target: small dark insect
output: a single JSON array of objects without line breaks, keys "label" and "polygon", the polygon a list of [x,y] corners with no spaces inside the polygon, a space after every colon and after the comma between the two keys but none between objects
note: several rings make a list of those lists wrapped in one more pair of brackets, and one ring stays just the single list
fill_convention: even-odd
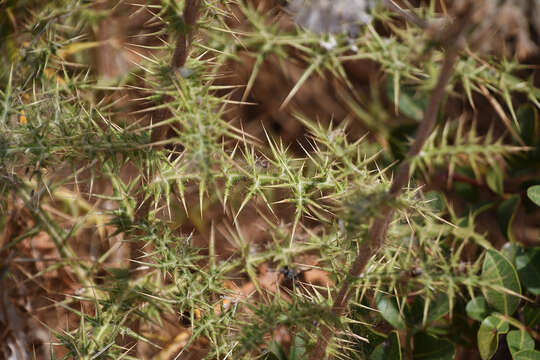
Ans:
[{"label": "small dark insect", "polygon": [[298,270],[287,265],[282,268],[279,271],[280,274],[284,275],[284,276],[286,280],[295,281],[299,280],[300,278],[303,274],[312,269],[302,270]]},{"label": "small dark insect", "polygon": [[415,278],[422,275],[423,273],[423,269],[421,267],[415,266],[409,270],[409,276]]},{"label": "small dark insect", "polygon": [[422,275],[424,271],[421,267],[414,265],[416,266],[412,266],[409,270],[404,270],[400,272],[399,276],[401,280],[405,281],[412,278],[416,278]]}]

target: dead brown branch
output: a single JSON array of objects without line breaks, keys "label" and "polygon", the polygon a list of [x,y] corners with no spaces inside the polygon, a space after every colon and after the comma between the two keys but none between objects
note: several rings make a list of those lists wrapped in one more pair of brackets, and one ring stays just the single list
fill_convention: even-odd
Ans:
[{"label": "dead brown branch", "polygon": [[[419,128],[414,142],[409,150],[405,159],[400,165],[388,193],[389,200],[399,196],[409,181],[411,160],[419,154],[424,144],[433,130],[445,91],[447,85],[453,73],[454,66],[457,61],[462,41],[462,35],[470,17],[471,11],[468,11],[462,19],[455,22],[450,30],[454,30],[455,37],[449,41],[443,44],[446,50],[444,61],[436,84]],[[391,206],[387,205],[380,210],[380,215],[374,219],[371,225],[368,238],[360,246],[357,256],[347,277],[343,282],[339,291],[335,297],[332,312],[334,316],[339,317],[345,312],[351,295],[351,281],[361,275],[370,259],[383,245],[395,210]],[[319,360],[325,358],[326,348],[333,335],[333,329],[327,325],[323,324],[318,340],[310,355],[310,360]]]}]

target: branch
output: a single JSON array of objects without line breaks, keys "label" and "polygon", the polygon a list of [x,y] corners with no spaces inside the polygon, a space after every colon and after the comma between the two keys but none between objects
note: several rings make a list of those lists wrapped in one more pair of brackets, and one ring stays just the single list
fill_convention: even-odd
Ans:
[{"label": "branch", "polygon": [[[187,60],[191,47],[193,39],[195,26],[199,15],[201,4],[201,0],[187,0],[184,7],[183,14],[183,18],[185,26],[184,30],[180,33],[177,39],[174,52],[171,61],[171,66],[174,72],[175,71],[184,66]],[[152,144],[166,139],[169,128],[168,126],[160,126],[152,130],[151,140]],[[153,120],[154,123],[159,123],[165,120],[171,116],[171,113],[169,109],[165,107],[156,111]],[[174,99],[170,96],[165,96],[163,102],[168,103]]]},{"label": "branch", "polygon": [[177,40],[175,50],[172,58],[171,65],[174,69],[184,66],[190,51],[194,32],[193,29],[195,27],[199,14],[201,4],[201,0],[187,0],[184,7],[183,14],[183,18],[186,28],[182,31]]},{"label": "branch", "polygon": [[[171,68],[175,71],[184,66],[187,60],[191,47],[195,30],[196,23],[199,16],[201,5],[201,0],[186,0],[183,11],[183,18],[185,27],[178,37],[176,43],[174,52],[171,61]],[[151,147],[159,147],[167,137],[171,128],[170,125],[159,125],[151,130]],[[168,107],[164,107],[152,112],[152,122],[157,124],[161,123],[173,115]],[[135,218],[140,219],[147,218],[149,211],[149,200],[143,201],[136,210]],[[166,104],[171,102],[175,99],[171,96],[167,95],[163,97],[162,104]]]},{"label": "branch", "polygon": [[[436,84],[419,128],[414,142],[409,150],[405,159],[400,166],[388,192],[389,199],[393,199],[399,196],[410,180],[410,164],[412,159],[418,155],[434,128],[441,103],[445,93],[445,89],[453,73],[453,68],[457,61],[463,32],[469,20],[471,10],[465,16],[454,24],[450,30],[456,30],[456,36],[451,41],[447,41],[445,58]],[[385,241],[388,229],[394,213],[394,209],[387,205],[382,208],[379,216],[374,219],[369,231],[369,238],[361,244],[357,256],[347,277],[343,282],[340,290],[334,300],[334,304],[332,308],[332,314],[336,317],[340,317],[344,312],[348,304],[351,295],[350,291],[352,279],[358,278],[364,270],[371,257],[381,248]],[[327,325],[323,324],[319,337],[309,359],[314,360],[324,359],[327,346],[333,335],[333,330]]]}]

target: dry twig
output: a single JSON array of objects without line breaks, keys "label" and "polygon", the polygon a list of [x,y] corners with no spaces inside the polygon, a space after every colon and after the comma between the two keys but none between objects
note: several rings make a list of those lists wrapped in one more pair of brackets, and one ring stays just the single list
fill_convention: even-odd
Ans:
[{"label": "dry twig", "polygon": [[[451,40],[444,43],[446,50],[444,62],[440,72],[439,77],[413,144],[409,150],[406,158],[401,164],[388,192],[389,200],[398,197],[409,181],[411,160],[420,153],[421,149],[433,130],[444,94],[447,85],[452,75],[454,66],[457,61],[463,34],[472,12],[469,8],[461,19],[453,24],[451,29],[446,30],[451,31],[456,35]],[[388,205],[381,209],[380,214],[371,225],[368,239],[361,244],[357,256],[347,277],[343,282],[338,293],[335,297],[332,312],[337,318],[343,314],[348,304],[351,294],[351,280],[357,278],[361,275],[372,256],[381,248],[384,243],[388,229],[394,213],[394,209]],[[327,346],[333,336],[333,329],[324,324],[317,342],[310,356],[310,360],[319,360],[324,358]]]}]

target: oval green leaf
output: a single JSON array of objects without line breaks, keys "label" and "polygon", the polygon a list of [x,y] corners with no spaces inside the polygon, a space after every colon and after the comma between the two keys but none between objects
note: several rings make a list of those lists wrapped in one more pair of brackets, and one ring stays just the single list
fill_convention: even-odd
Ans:
[{"label": "oval green leaf", "polygon": [[517,272],[522,283],[527,289],[530,292],[535,295],[540,295],[540,248],[520,248],[515,258],[515,264]]},{"label": "oval green leaf", "polygon": [[399,337],[397,331],[392,331],[384,342],[380,344],[375,348],[370,357],[371,360],[401,360],[402,358],[400,342]]},{"label": "oval green leaf", "polygon": [[404,319],[398,308],[395,298],[390,296],[385,295],[379,297],[377,301],[377,308],[380,312],[382,317],[397,329],[400,330],[406,330],[406,324]]},{"label": "oval green leaf", "polygon": [[525,350],[529,350],[534,349],[535,343],[534,339],[525,331],[521,330],[511,330],[507,335],[507,343],[510,351],[512,355],[520,351]]},{"label": "oval green leaf", "polygon": [[268,353],[266,357],[265,356],[265,360],[287,360],[287,356],[280,344],[275,341],[271,341],[268,346]]},{"label": "oval green leaf", "polygon": [[489,313],[488,305],[486,299],[483,297],[475,297],[467,303],[466,308],[466,312],[469,317],[473,319],[477,320],[481,322],[486,318]]},{"label": "oval green leaf", "polygon": [[535,350],[522,350],[513,354],[513,360],[540,360],[540,352]]},{"label": "oval green leaf", "polygon": [[305,342],[301,337],[297,335],[294,340],[290,350],[288,360],[300,360],[305,358],[306,356],[306,346]]},{"label": "oval green leaf", "polygon": [[495,167],[491,168],[487,174],[486,178],[486,182],[489,188],[495,193],[500,194],[498,195],[503,195],[504,191],[504,176],[500,167]]},{"label": "oval green leaf", "polygon": [[413,358],[419,360],[450,360],[454,359],[456,350],[454,344],[447,340],[442,339],[423,333],[419,333],[414,336],[414,347]]},{"label": "oval green leaf", "polygon": [[506,242],[500,250],[500,252],[511,262],[509,263],[515,264],[515,258],[520,248],[520,246],[516,243],[510,242]]},{"label": "oval green leaf", "polygon": [[538,141],[537,135],[538,129],[538,112],[535,106],[531,104],[524,104],[518,108],[517,114],[517,119],[519,123],[520,127],[519,132],[526,145],[531,146],[535,146]]},{"label": "oval green leaf", "polygon": [[438,191],[429,191],[424,194],[424,198],[433,211],[440,213],[444,211],[446,207],[444,195],[440,192]]},{"label": "oval green leaf", "polygon": [[523,311],[524,323],[525,325],[530,328],[534,327],[540,324],[540,307],[534,306],[536,305],[527,304],[523,307]]},{"label": "oval green leaf", "polygon": [[494,355],[497,350],[499,342],[499,335],[508,332],[509,328],[509,323],[497,316],[492,316],[488,317],[482,322],[477,335],[477,339],[479,351],[480,355],[483,360],[488,360]]},{"label": "oval green leaf", "polygon": [[488,250],[484,260],[481,277],[486,284],[482,289],[482,291],[489,305],[506,315],[512,315],[515,311],[520,303],[520,299],[517,295],[521,295],[521,287],[517,273],[513,265],[501,254],[495,250]]},{"label": "oval green leaf", "polygon": [[448,314],[450,310],[450,302],[449,298],[447,294],[441,294],[428,304],[428,310],[427,315],[425,320],[425,324],[427,324],[438,320]]},{"label": "oval green leaf", "polygon": [[527,191],[527,196],[528,194],[529,199],[537,205],[540,206],[540,185],[535,185],[530,187],[529,187]]},{"label": "oval green leaf", "polygon": [[394,82],[392,79],[388,78],[386,86],[386,93],[389,99],[397,105],[400,113],[419,122],[422,120],[424,110],[427,104],[425,97],[422,97],[420,93],[415,92],[413,88],[401,85],[399,85],[399,78],[394,78]]}]

